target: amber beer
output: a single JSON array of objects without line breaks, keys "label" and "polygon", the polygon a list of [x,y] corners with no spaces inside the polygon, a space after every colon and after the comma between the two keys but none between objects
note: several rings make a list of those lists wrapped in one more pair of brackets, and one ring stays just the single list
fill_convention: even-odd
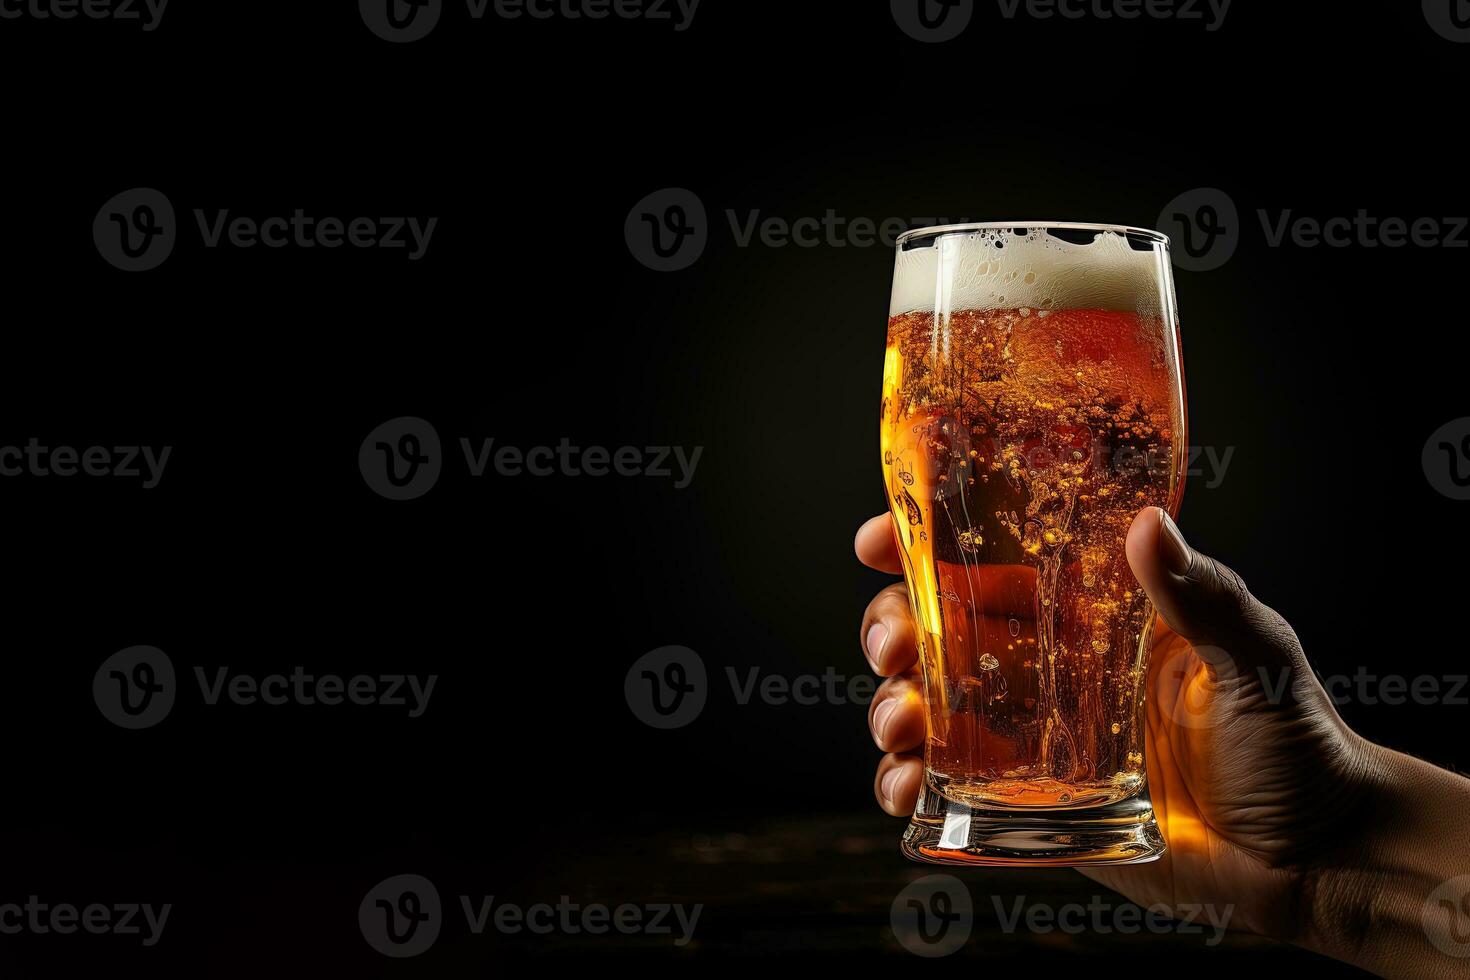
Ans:
[{"label": "amber beer", "polygon": [[1148,861],[1163,851],[1146,792],[1142,708],[1153,611],[1127,565],[1124,542],[1134,516],[1150,504],[1176,513],[1182,489],[1185,418],[1167,239],[1138,229],[1055,225],[971,226],[913,232],[900,241],[884,368],[881,439],[883,471],[919,637],[928,721],[924,789],[904,846],[912,858],[953,863],[1072,864]]}]

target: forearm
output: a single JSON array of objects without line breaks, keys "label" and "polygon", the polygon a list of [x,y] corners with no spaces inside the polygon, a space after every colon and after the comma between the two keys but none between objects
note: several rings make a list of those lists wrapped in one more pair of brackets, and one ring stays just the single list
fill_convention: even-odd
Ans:
[{"label": "forearm", "polygon": [[1311,884],[1311,928],[1301,941],[1307,947],[1394,980],[1437,980],[1458,975],[1470,976],[1470,779],[1383,747],[1364,743],[1375,774],[1371,819],[1360,839],[1315,875]]}]

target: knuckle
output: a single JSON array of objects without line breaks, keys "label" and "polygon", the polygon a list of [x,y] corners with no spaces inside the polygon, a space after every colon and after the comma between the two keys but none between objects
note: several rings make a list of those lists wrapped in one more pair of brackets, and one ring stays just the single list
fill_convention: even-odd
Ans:
[{"label": "knuckle", "polygon": [[1302,648],[1296,633],[1284,617],[1253,594],[1240,574],[1233,569],[1215,559],[1209,558],[1209,588],[1221,605],[1255,642],[1264,642],[1266,646],[1290,657],[1301,654]]},{"label": "knuckle", "polygon": [[885,603],[895,603],[902,604],[906,609],[908,601],[908,593],[906,585],[902,583],[896,583],[884,588],[878,595],[878,601]]},{"label": "knuckle", "polygon": [[875,706],[883,701],[895,698],[906,698],[914,686],[913,680],[901,675],[897,675],[888,678],[881,683],[877,689],[874,700]]},{"label": "knuckle", "polygon": [[1242,608],[1250,606],[1255,600],[1243,578],[1235,570],[1212,558],[1211,562],[1218,581],[1221,593],[1232,602]]},{"label": "knuckle", "polygon": [[869,606],[866,619],[870,621],[887,618],[896,618],[907,616],[909,607],[907,589],[901,585],[887,587],[877,594]]},{"label": "knuckle", "polygon": [[1211,557],[1202,556],[1204,560],[1201,572],[1197,579],[1205,588],[1210,597],[1223,608],[1236,613],[1246,613],[1257,603],[1244,580],[1234,569]]}]

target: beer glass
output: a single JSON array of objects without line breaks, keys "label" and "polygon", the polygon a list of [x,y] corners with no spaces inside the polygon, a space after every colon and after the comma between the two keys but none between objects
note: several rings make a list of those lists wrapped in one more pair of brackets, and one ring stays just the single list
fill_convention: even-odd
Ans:
[{"label": "beer glass", "polygon": [[1168,238],[1156,232],[1117,226],[1051,222],[1009,222],[924,228],[908,232],[897,243],[882,392],[881,463],[919,642],[927,720],[924,779],[902,849],[913,859],[933,863],[1052,866],[1133,863],[1156,860],[1165,849],[1148,797],[1144,756],[1145,679],[1154,613],[1125,558],[1125,539],[1134,516],[1149,504],[1177,513],[1183,489],[1186,419]]}]

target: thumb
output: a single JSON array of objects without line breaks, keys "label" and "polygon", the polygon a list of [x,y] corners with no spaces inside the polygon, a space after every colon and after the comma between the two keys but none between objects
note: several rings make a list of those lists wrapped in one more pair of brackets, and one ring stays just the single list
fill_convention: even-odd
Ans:
[{"label": "thumb", "polygon": [[1167,512],[1152,506],[1137,514],[1127,537],[1126,552],[1131,569],[1158,612],[1174,632],[1191,643],[1200,657],[1212,671],[1229,666],[1241,671],[1262,667],[1295,667],[1305,662],[1296,633],[1280,615],[1254,597],[1238,574],[1220,562],[1191,548]]}]

